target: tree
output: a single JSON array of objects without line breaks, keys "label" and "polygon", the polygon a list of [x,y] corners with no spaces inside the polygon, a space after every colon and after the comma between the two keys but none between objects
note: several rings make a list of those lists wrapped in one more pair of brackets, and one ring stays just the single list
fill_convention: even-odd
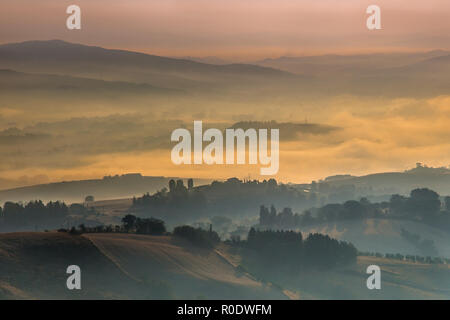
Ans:
[{"label": "tree", "polygon": [[125,230],[128,232],[135,227],[136,221],[137,220],[136,216],[129,214],[122,218],[122,222],[124,225]]},{"label": "tree", "polygon": [[164,226],[164,221],[157,219],[154,218],[144,219],[137,218],[135,223],[136,229],[136,233],[141,234],[157,235],[161,235],[165,233],[166,231],[165,224]]},{"label": "tree", "polygon": [[188,180],[188,189],[192,189],[194,186],[194,182],[192,178],[191,178],[189,179]]},{"label": "tree", "polygon": [[414,217],[420,217],[425,220],[431,220],[435,218],[440,211],[441,203],[439,199],[439,195],[436,192],[426,188],[422,188],[418,189],[411,190],[410,197],[407,202],[407,208],[410,214]]},{"label": "tree", "polygon": [[339,218],[343,218],[341,212],[343,211],[342,206],[341,204],[328,204],[318,209],[318,211],[317,215],[319,219],[320,220],[325,222],[326,221],[334,221]]},{"label": "tree", "polygon": [[344,208],[344,212],[345,218],[352,219],[360,218],[364,217],[365,209],[365,207],[358,201],[350,200],[346,202],[345,202],[343,206]]},{"label": "tree", "polygon": [[186,190],[186,186],[185,188],[183,180],[180,179],[176,181],[176,185],[175,189],[177,193],[184,193],[182,192]]},{"label": "tree", "polygon": [[269,222],[270,224],[274,224],[276,223],[277,215],[276,209],[274,205],[272,204],[270,208],[269,218]]},{"label": "tree", "polygon": [[403,215],[406,209],[407,198],[403,196],[397,194],[393,194],[390,199],[389,206],[392,212],[397,215]]},{"label": "tree", "polygon": [[171,193],[175,191],[175,187],[176,185],[175,180],[171,179],[169,182],[169,192],[171,192]]},{"label": "tree", "polygon": [[294,215],[291,208],[285,207],[278,215],[278,224],[285,227],[290,227],[294,225]]},{"label": "tree", "polygon": [[185,225],[183,226],[179,226],[174,228],[173,235],[179,237],[183,238],[189,241],[193,244],[201,247],[212,248],[219,242],[220,242],[220,238],[217,233],[211,230],[207,231],[200,228],[194,228],[190,226]]},{"label": "tree", "polygon": [[277,186],[277,181],[274,179],[272,178],[268,180],[268,185],[270,189],[275,189]]},{"label": "tree", "polygon": [[277,231],[269,230],[261,231],[251,228],[245,245],[250,249],[254,251],[255,255],[259,258],[258,265],[269,270],[273,271],[277,268],[277,272],[298,272],[300,268],[306,267],[315,268],[331,268],[337,266],[356,262],[357,250],[352,244],[331,238],[327,235],[317,234],[311,234],[304,241],[301,232],[287,231]]},{"label": "tree", "polygon": [[269,220],[270,220],[269,216],[270,216],[269,210],[263,205],[260,206],[259,221],[260,225],[264,226],[268,226],[271,224]]},{"label": "tree", "polygon": [[79,226],[79,230],[80,228],[81,233],[85,233],[86,232],[86,228],[84,224],[80,224]]},{"label": "tree", "polygon": [[305,260],[313,266],[324,268],[328,268],[340,265],[356,262],[357,250],[351,243],[349,243],[331,238],[328,235],[316,234],[310,234],[304,242],[304,251]]},{"label": "tree", "polygon": [[94,202],[95,198],[93,197],[95,196],[89,195],[85,197],[85,201],[86,203],[89,202]]},{"label": "tree", "polygon": [[7,202],[4,204],[3,211],[4,224],[11,226],[9,227],[18,227],[24,224],[23,218],[24,208],[21,204],[20,204],[12,202]]},{"label": "tree", "polygon": [[367,207],[371,205],[370,201],[365,197],[361,197],[359,202],[364,206]]},{"label": "tree", "polygon": [[446,196],[444,199],[445,206],[445,210],[450,211],[450,196]]},{"label": "tree", "polygon": [[250,243],[254,241],[255,241],[256,235],[256,230],[252,227],[249,231],[247,239],[248,242]]}]

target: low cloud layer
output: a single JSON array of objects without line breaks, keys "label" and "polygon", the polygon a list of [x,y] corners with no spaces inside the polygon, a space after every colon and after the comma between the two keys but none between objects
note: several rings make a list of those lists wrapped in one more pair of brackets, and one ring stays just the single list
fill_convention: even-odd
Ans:
[{"label": "low cloud layer", "polygon": [[[435,166],[447,166],[450,162],[450,149],[448,124],[450,120],[450,96],[440,96],[429,99],[381,99],[369,100],[352,96],[340,96],[328,100],[328,109],[321,111],[320,107],[314,118],[321,118],[327,125],[317,133],[304,134],[304,125],[282,124],[280,130],[288,132],[286,139],[282,139],[280,154],[280,169],[278,178],[284,181],[303,182],[341,173],[362,174],[383,171],[407,169],[419,161]],[[130,114],[88,118],[73,118],[65,121],[43,122],[17,129],[10,128],[0,132],[0,146],[2,157],[0,172],[6,178],[45,175],[44,181],[73,178],[78,179],[130,172],[141,172],[148,175],[225,178],[232,176],[258,178],[259,166],[174,166],[170,159],[170,132],[176,128],[193,126],[191,122],[183,120],[163,121],[153,121],[150,114]],[[232,124],[203,120],[211,127],[226,128]],[[289,127],[300,130],[295,134],[289,131]]]}]

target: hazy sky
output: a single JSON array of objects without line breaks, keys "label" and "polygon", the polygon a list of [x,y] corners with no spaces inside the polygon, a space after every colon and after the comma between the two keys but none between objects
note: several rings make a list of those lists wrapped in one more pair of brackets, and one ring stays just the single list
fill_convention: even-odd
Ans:
[{"label": "hazy sky", "polygon": [[[231,57],[241,59],[272,56],[335,52],[388,51],[397,50],[450,49],[450,1],[445,0],[236,0],[83,0],[1,0],[0,5],[0,43],[37,39],[60,39],[115,48],[125,48],[163,55],[178,56],[186,55]],[[66,9],[69,4],[78,4],[82,10],[82,31],[68,31],[65,26]],[[366,8],[372,4],[380,5],[382,12],[382,30],[370,31],[366,30]]]}]

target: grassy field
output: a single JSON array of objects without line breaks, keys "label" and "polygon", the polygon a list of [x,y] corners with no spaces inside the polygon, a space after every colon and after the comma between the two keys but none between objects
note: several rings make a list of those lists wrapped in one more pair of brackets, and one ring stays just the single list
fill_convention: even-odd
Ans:
[{"label": "grassy field", "polygon": [[[13,233],[0,235],[0,299],[106,299],[110,298],[134,299],[175,298],[198,299],[208,298],[225,299],[248,299],[252,298],[263,299],[288,299],[281,291],[262,284],[239,272],[228,262],[214,251],[196,248],[182,241],[175,241],[168,237],[157,237],[126,234],[89,234],[81,236],[51,232],[47,233]],[[80,266],[82,274],[82,291],[71,291],[66,288],[66,267],[73,264]]]},{"label": "grassy field", "polygon": [[127,199],[123,199],[103,200],[91,202],[85,205],[89,208],[94,208],[100,215],[94,218],[100,223],[106,225],[110,224],[115,225],[120,223],[121,219],[125,216],[132,205],[132,199],[131,198]]},{"label": "grassy field", "polygon": [[[263,280],[241,269],[242,253],[222,243],[214,250],[197,248],[184,241],[166,236],[151,236],[128,234],[96,234],[72,235],[65,233],[48,232],[44,233],[12,233],[0,235],[0,299],[171,299],[175,298],[198,299],[446,299],[450,298],[450,269],[448,265],[431,265],[372,257],[359,257],[356,265],[332,271],[306,271],[296,275],[276,274]],[[71,291],[66,288],[66,267],[73,264],[79,265],[82,271],[82,291]],[[366,267],[373,264],[379,265],[382,271],[382,290],[368,290],[366,286]]]},{"label": "grassy field", "polygon": [[[450,270],[449,265],[433,265],[373,257],[358,257],[356,265],[327,272],[315,270],[302,272],[297,276],[288,277],[283,275],[271,278],[279,285],[297,294],[300,299],[385,299],[450,299]],[[366,273],[367,267],[371,265],[378,265],[381,270],[381,290],[369,290],[366,284],[367,278],[371,275]]]}]

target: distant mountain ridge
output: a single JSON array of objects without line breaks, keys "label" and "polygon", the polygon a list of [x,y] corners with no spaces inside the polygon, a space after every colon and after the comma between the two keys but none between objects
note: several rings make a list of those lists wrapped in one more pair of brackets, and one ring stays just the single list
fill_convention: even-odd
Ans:
[{"label": "distant mountain ridge", "polygon": [[410,53],[381,53],[365,54],[345,55],[329,54],[325,55],[292,57],[288,56],[284,56],[276,58],[269,58],[253,62],[256,65],[271,67],[295,73],[304,74],[312,74],[317,75],[322,74],[339,72],[341,74],[347,74],[381,70],[418,64],[429,62],[446,60],[450,55],[450,51],[440,50],[431,50],[433,51]]},{"label": "distant mountain ridge", "polygon": [[205,80],[227,75],[236,77],[257,76],[267,76],[284,77],[290,75],[287,72],[271,68],[247,64],[236,64],[214,65],[182,59],[171,58],[130,51],[113,49],[107,49],[100,47],[71,43],[60,40],[52,40],[48,41],[30,41],[0,45],[0,69],[12,69],[24,72],[40,72],[81,76],[85,76],[97,79],[146,82],[148,83],[159,80],[155,77],[160,76],[159,82],[165,77],[172,76],[176,79]]},{"label": "distant mountain ridge", "polygon": [[243,98],[252,95],[261,98],[266,92],[273,92],[281,96],[300,98],[314,97],[314,99],[343,94],[370,95],[393,97],[425,97],[449,94],[450,82],[450,52],[439,50],[411,53],[382,53],[351,55],[335,55],[292,57],[284,57],[255,61],[251,63],[226,63],[213,58],[193,58],[193,60],[166,57],[136,52],[71,43],[60,40],[30,41],[0,45],[0,69],[8,69],[26,73],[40,73],[62,75],[100,80],[142,83],[156,87],[182,90],[188,92],[212,95],[219,92],[236,95],[242,93]]},{"label": "distant mountain ridge", "polygon": [[87,91],[108,90],[135,93],[148,93],[177,94],[183,92],[180,90],[169,89],[156,87],[145,83],[138,83],[119,81],[109,81],[65,75],[61,75],[38,73],[40,74],[20,72],[9,69],[0,69],[0,91],[11,92],[11,90],[82,90]]}]

